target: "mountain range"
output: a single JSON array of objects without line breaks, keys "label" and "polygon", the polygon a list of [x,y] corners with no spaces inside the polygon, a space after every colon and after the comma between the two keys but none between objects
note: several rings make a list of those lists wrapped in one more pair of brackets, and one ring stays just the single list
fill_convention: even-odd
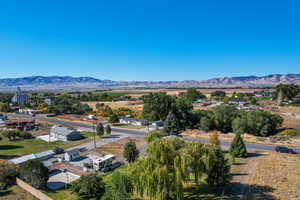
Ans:
[{"label": "mountain range", "polygon": [[15,90],[18,86],[26,90],[41,90],[45,89],[49,90],[56,89],[64,89],[68,90],[77,89],[111,89],[120,88],[118,89],[127,88],[176,88],[199,87],[213,88],[236,87],[257,87],[274,86],[282,83],[286,84],[291,83],[300,85],[300,74],[272,74],[274,75],[260,76],[252,76],[230,77],[214,78],[206,80],[196,80],[174,81],[122,81],[102,80],[90,77],[82,77],[60,76],[36,76],[17,78],[8,78],[0,79],[0,90]]}]

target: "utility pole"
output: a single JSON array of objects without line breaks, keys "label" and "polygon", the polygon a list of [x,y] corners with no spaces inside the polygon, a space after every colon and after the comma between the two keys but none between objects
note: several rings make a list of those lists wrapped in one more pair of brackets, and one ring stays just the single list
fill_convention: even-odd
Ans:
[{"label": "utility pole", "polygon": [[94,147],[96,150],[96,133],[95,122],[93,122],[93,126],[94,140]]}]

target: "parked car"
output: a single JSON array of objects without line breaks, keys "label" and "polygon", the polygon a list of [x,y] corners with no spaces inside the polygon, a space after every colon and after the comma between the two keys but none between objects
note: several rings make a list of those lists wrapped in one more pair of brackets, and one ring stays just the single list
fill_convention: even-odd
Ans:
[{"label": "parked car", "polygon": [[296,154],[296,152],[292,149],[287,147],[281,146],[276,146],[275,151],[281,153],[287,153]]}]

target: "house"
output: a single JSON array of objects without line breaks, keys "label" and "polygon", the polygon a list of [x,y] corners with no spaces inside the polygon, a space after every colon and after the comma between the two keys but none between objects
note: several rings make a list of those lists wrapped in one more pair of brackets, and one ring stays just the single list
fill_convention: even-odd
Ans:
[{"label": "house", "polygon": [[159,130],[164,128],[164,122],[160,120],[158,121],[153,122],[150,126],[149,124],[149,130]]},{"label": "house", "polygon": [[51,105],[52,104],[52,100],[49,98],[45,99],[44,101],[46,104]]},{"label": "house", "polygon": [[75,149],[65,152],[64,157],[65,161],[70,161],[75,160],[79,158],[80,158],[80,153],[79,149],[75,148],[77,149]]},{"label": "house", "polygon": [[23,163],[29,160],[38,159],[42,161],[44,161],[50,158],[54,155],[55,155],[55,152],[53,150],[49,150],[47,151],[46,151],[38,153],[30,154],[20,157],[9,160],[11,162],[15,164],[21,165]]},{"label": "house", "polygon": [[56,140],[67,141],[78,140],[83,138],[83,137],[80,132],[75,129],[66,127],[58,126],[53,126],[50,131],[50,137],[54,138]]},{"label": "house", "polygon": [[145,126],[149,124],[150,123],[146,120],[142,119],[137,119],[126,117],[122,117],[119,119],[119,123],[124,124],[134,125]]},{"label": "house", "polygon": [[19,105],[24,105],[26,104],[28,99],[28,95],[22,92],[19,86],[17,89],[17,90],[16,94],[12,97],[11,102],[14,103],[18,104]]},{"label": "house", "polygon": [[271,97],[272,96],[272,92],[266,91],[257,91],[255,92],[254,93],[255,97]]},{"label": "house", "polygon": [[17,120],[9,120],[5,121],[5,124],[6,128],[12,129],[27,130],[33,130],[36,126],[35,120],[31,119],[19,119]]}]

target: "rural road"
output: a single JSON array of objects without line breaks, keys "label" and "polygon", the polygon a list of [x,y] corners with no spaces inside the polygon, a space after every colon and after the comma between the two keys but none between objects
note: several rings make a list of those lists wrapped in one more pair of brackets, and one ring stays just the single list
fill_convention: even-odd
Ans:
[{"label": "rural road", "polygon": [[[74,122],[65,121],[48,118],[39,116],[34,117],[27,115],[8,115],[8,117],[15,117],[29,119],[33,119],[55,123],[64,125],[68,125],[77,127],[82,128],[87,128],[91,129],[94,127],[91,125]],[[123,134],[133,136],[146,136],[148,132],[142,131],[125,129],[121,128],[117,128],[113,127],[112,130],[113,133],[118,135]],[[248,149],[258,150],[267,151],[275,151],[276,145],[262,144],[250,143],[246,143],[247,150]],[[183,139],[190,141],[199,141],[204,143],[208,143],[210,139],[200,138],[183,137]],[[226,141],[220,141],[221,147],[227,150],[230,146],[230,142]],[[299,154],[300,154],[300,148],[293,148],[293,150]]]}]

